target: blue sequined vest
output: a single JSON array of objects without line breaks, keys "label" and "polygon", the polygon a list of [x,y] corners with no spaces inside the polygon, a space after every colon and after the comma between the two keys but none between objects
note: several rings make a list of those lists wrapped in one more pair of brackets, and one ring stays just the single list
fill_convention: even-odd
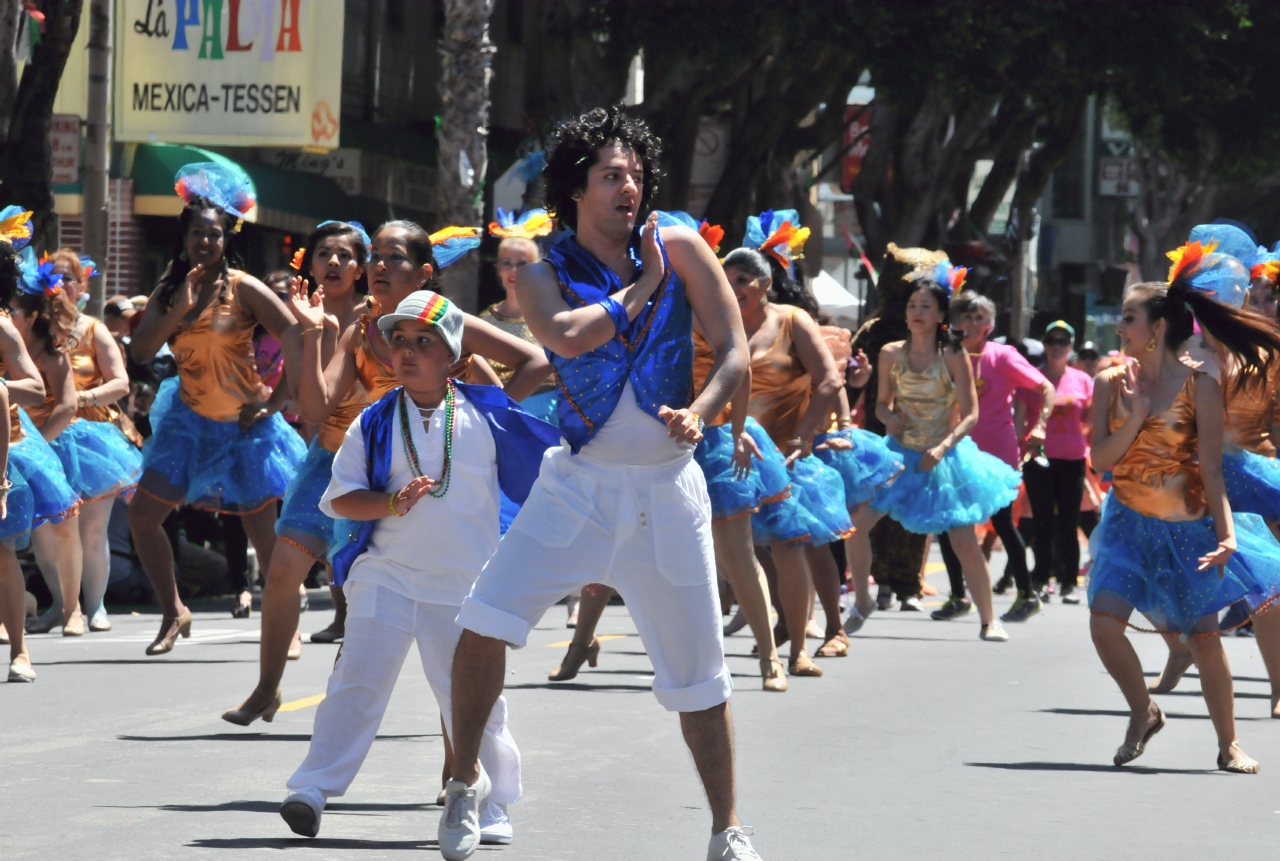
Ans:
[{"label": "blue sequined vest", "polygon": [[[692,369],[693,365],[692,314],[681,279],[673,271],[659,236],[667,275],[639,315],[627,327],[601,346],[570,360],[548,351],[561,396],[557,409],[561,431],[575,454],[589,441],[613,413],[629,378],[640,409],[658,420],[658,409],[665,405],[679,410],[693,402]],[[546,258],[557,272],[562,296],[571,309],[596,303],[625,287],[617,275],[585,249],[572,236],[553,246]],[[640,276],[640,229],[634,228],[628,252]]]}]

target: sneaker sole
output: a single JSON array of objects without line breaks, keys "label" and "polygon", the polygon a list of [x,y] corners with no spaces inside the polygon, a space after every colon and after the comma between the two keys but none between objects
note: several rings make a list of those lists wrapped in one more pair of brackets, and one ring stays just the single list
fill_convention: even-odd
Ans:
[{"label": "sneaker sole", "polygon": [[513,841],[513,835],[507,834],[499,834],[491,835],[482,830],[480,841],[481,845],[510,845]]},{"label": "sneaker sole", "polygon": [[304,802],[296,801],[285,803],[280,810],[280,815],[294,833],[304,837],[313,838],[318,834],[318,821],[314,810]]}]

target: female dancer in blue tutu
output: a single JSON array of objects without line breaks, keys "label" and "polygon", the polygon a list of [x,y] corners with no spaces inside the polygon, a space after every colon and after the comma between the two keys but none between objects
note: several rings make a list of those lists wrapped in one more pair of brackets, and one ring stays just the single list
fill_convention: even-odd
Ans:
[{"label": "female dancer in blue tutu", "polygon": [[[333,459],[348,428],[363,409],[400,384],[389,364],[390,353],[376,323],[381,308],[395,308],[410,292],[427,287],[436,267],[432,238],[420,227],[409,222],[390,222],[371,240],[359,224],[330,221],[319,226],[308,239],[298,262],[309,278],[294,278],[289,303],[299,323],[285,333],[286,378],[295,386],[302,418],[321,427],[294,479],[290,482],[276,528],[279,538],[263,592],[259,683],[239,708],[223,713],[223,720],[245,726],[260,718],[270,721],[281,703],[279,686],[299,619],[298,588],[315,561],[328,559],[339,543],[334,521],[318,508],[331,476]],[[462,349],[499,360],[513,369],[506,390],[527,395],[544,379],[550,364],[533,347],[467,314]],[[442,257],[450,261],[479,243],[464,229],[449,229],[440,233]],[[452,369],[457,377],[489,366],[481,362],[462,361]],[[342,585],[346,571],[334,571],[334,584]],[[360,294],[367,280],[369,296]]]},{"label": "female dancer in blue tutu", "polygon": [[[13,205],[0,212],[0,372],[5,378],[0,390],[0,452],[4,453],[4,468],[0,480],[0,619],[6,631],[10,652],[7,682],[33,682],[36,678],[26,646],[24,632],[25,598],[24,577],[16,555],[16,549],[29,541],[34,513],[34,495],[14,454],[24,437],[19,417],[18,402],[34,405],[44,400],[44,389],[39,374],[5,309],[16,292],[19,275],[17,251],[25,247],[31,239],[30,213]],[[23,461],[31,466],[32,458]]]},{"label": "female dancer in blue tutu", "polygon": [[183,503],[240,516],[263,570],[269,571],[275,540],[276,503],[305,456],[305,445],[278,412],[287,393],[282,385],[270,397],[256,367],[252,339],[257,324],[278,338],[294,320],[288,309],[261,281],[228,265],[227,248],[246,212],[254,206],[247,179],[213,163],[187,165],[178,172],[177,187],[186,204],[181,215],[174,257],[160,280],[130,345],[135,361],[147,362],[168,342],[178,366],[178,393],[165,408],[144,453],[143,474],[128,515],[135,546],[164,613],[158,635],[145,652],[153,656],[171,651],[178,636],[189,636],[191,615],[178,596],[172,549],[161,525],[169,513]]},{"label": "female dancer in blue tutu", "polygon": [[[66,248],[38,265],[32,254],[23,258],[23,277],[13,303],[13,319],[40,371],[46,388],[45,401],[26,410],[61,462],[67,481],[80,498],[79,517],[38,529],[33,536],[33,548],[55,602],[46,614],[28,627],[31,632],[47,631],[61,622],[68,600],[73,606],[63,633],[83,631],[84,624],[74,608],[83,587],[85,613],[90,630],[110,630],[102,602],[109,574],[108,523],[115,496],[132,493],[142,470],[139,450],[110,419],[110,405],[129,390],[123,359],[111,335],[89,317],[86,325],[75,304],[83,291],[83,269],[76,255]],[[80,587],[59,584],[69,579],[64,572],[81,572]],[[113,376],[108,382],[99,369],[104,365]],[[89,386],[82,388],[81,379],[89,377]],[[68,537],[67,531],[75,528],[77,535]]]},{"label": "female dancer in blue tutu", "polygon": [[1224,398],[1219,382],[1179,361],[1178,353],[1197,323],[1249,374],[1267,375],[1280,352],[1280,333],[1259,318],[1226,305],[1197,290],[1191,280],[1206,262],[1199,242],[1178,251],[1168,284],[1150,281],[1128,289],[1116,333],[1131,362],[1099,374],[1095,385],[1092,458],[1095,469],[1112,471],[1113,484],[1095,535],[1096,551],[1090,578],[1091,631],[1096,649],[1129,704],[1131,715],[1125,740],[1113,759],[1117,766],[1141,756],[1150,738],[1165,725],[1164,713],[1150,699],[1139,658],[1125,635],[1133,610],[1143,613],[1161,633],[1174,635],[1189,646],[1218,739],[1218,768],[1237,773],[1256,773],[1259,765],[1242,751],[1235,734],[1232,679],[1218,631],[1218,612],[1243,597],[1260,607],[1280,595],[1280,548],[1259,515],[1232,512],[1223,478]]},{"label": "female dancer in blue tutu", "polygon": [[861,626],[870,597],[868,586],[871,562],[870,530],[886,513],[911,532],[948,534],[981,619],[980,638],[990,641],[1007,641],[1008,635],[993,614],[989,571],[973,528],[1013,501],[1021,483],[1020,475],[998,459],[980,451],[967,435],[978,420],[977,394],[968,357],[946,323],[953,288],[931,279],[920,279],[909,297],[905,315],[910,338],[883,346],[878,363],[882,370],[875,411],[890,433],[889,448],[903,457],[905,469],[890,485],[878,489],[869,506],[860,509],[854,519],[855,533],[849,544],[851,569],[859,598],[845,627],[855,630]]}]

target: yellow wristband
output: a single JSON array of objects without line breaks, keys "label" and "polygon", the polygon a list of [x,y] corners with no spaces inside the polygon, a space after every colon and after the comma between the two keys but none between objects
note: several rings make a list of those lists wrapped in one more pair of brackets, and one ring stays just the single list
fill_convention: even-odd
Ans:
[{"label": "yellow wristband", "polygon": [[395,493],[391,493],[388,498],[388,508],[391,514],[397,517],[401,517],[404,516],[395,510],[394,506],[394,502],[396,495]]}]

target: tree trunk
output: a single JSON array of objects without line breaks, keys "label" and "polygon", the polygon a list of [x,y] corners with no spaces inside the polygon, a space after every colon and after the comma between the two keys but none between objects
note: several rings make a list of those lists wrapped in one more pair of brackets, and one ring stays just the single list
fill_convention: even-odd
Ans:
[{"label": "tree trunk", "polygon": [[0,166],[0,202],[25,206],[33,211],[34,245],[44,248],[56,242],[56,217],[53,212],[52,171],[49,132],[53,105],[67,58],[80,23],[83,0],[42,0],[39,6],[46,17],[45,28],[28,64],[22,74]]},{"label": "tree trunk", "polygon": [[19,71],[15,58],[16,41],[23,10],[23,6],[20,0],[0,0],[0,141],[6,140],[17,94]]},{"label": "tree trunk", "polygon": [[1184,243],[1191,228],[1208,220],[1214,209],[1220,186],[1210,173],[1213,158],[1206,158],[1204,167],[1197,178],[1189,178],[1177,165],[1139,143],[1135,147],[1141,185],[1134,213],[1133,226],[1139,238],[1139,264],[1144,280],[1164,280],[1169,265],[1164,253]]},{"label": "tree trunk", "polygon": [[[489,87],[491,75],[491,59],[495,49],[489,41],[488,26],[494,0],[445,0],[444,33],[440,43],[442,71],[439,89],[443,105],[438,140],[439,217],[442,225],[482,225],[482,194],[487,166],[487,142],[489,119]],[[467,311],[477,312],[479,261],[478,254],[469,253],[444,272],[441,291]]]}]

